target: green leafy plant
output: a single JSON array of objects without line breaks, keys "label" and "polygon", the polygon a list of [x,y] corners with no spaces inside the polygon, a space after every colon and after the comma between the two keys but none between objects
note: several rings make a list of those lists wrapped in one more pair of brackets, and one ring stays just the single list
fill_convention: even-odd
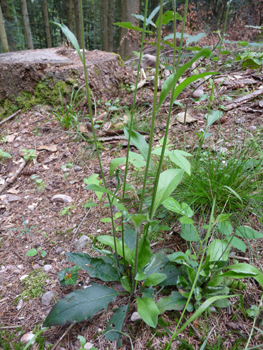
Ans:
[{"label": "green leafy plant", "polygon": [[31,257],[35,256],[39,254],[44,258],[47,254],[47,252],[43,250],[41,250],[42,248],[40,247],[36,249],[34,248],[30,249],[26,254],[26,256]]},{"label": "green leafy plant", "polygon": [[11,154],[7,152],[4,152],[0,147],[0,159],[12,158]]},{"label": "green leafy plant", "polygon": [[28,228],[27,229],[27,224],[23,216],[22,217],[23,223],[23,227],[22,229],[14,228],[9,230],[16,231],[20,231],[21,233],[15,238],[17,238],[24,234],[28,234],[32,236],[34,236],[29,232],[32,230],[36,227],[40,225],[38,225],[32,226]]},{"label": "green leafy plant", "polygon": [[70,98],[70,103],[66,105],[64,105],[63,97],[61,91],[59,90],[60,99],[61,103],[61,107],[59,108],[58,109],[55,105],[55,110],[53,113],[56,118],[59,122],[61,126],[68,130],[72,127],[79,124],[79,120],[80,114],[77,110],[84,98],[84,94],[82,91],[82,89],[84,85],[83,85],[76,90],[73,86]]},{"label": "green leafy plant", "polygon": [[38,191],[43,191],[47,185],[46,184],[43,179],[39,178],[39,175],[35,175],[37,174],[33,175],[30,178],[34,183],[36,186]]},{"label": "green leafy plant", "polygon": [[37,156],[36,151],[33,149],[22,149],[23,154],[23,158],[27,161],[30,161],[36,158]]},{"label": "green leafy plant", "polygon": [[[86,339],[82,336],[80,334],[78,337],[79,341],[80,339],[81,347],[77,350],[85,350]],[[89,349],[91,350],[98,350],[97,348],[93,346],[93,347]]]}]

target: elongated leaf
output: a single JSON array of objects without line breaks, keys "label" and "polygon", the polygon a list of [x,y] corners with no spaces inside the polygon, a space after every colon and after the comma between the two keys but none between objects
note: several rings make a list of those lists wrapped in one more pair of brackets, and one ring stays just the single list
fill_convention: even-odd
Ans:
[{"label": "elongated leaf", "polygon": [[155,302],[150,298],[144,297],[146,298],[137,298],[136,300],[139,314],[146,324],[154,328],[156,327],[158,320],[158,316],[160,312]]},{"label": "elongated leaf", "polygon": [[[177,72],[169,76],[166,80],[162,85],[162,89],[161,91],[160,98],[157,109],[158,110],[164,101],[179,79],[185,72],[188,68],[190,68],[193,63],[202,56],[207,57],[212,53],[209,49],[203,49],[203,50],[197,53],[194,57],[181,67],[177,70]],[[181,91],[188,85],[186,84],[182,89]]]},{"label": "elongated leaf", "polygon": [[173,291],[171,295],[167,297],[160,298],[157,303],[157,305],[160,311],[160,313],[163,313],[168,310],[182,310],[186,303],[187,299],[182,296],[179,292],[175,291]]},{"label": "elongated leaf", "polygon": [[[125,127],[124,129],[124,133],[127,139],[129,138],[129,133],[131,136],[131,142],[141,153],[145,160],[146,162],[148,157],[149,146],[142,135],[135,131],[129,129]],[[154,168],[152,162],[151,155],[149,165],[152,172],[154,172]]]},{"label": "elongated leaf", "polygon": [[176,213],[182,215],[189,217],[192,217],[194,213],[191,209],[189,205],[185,203],[179,204],[174,198],[170,197],[169,197],[163,201],[162,205],[168,210]]},{"label": "elongated leaf", "polygon": [[[139,241],[138,254],[137,270],[139,271],[141,270],[150,262],[152,254],[151,252],[150,243],[146,235],[143,235]],[[132,261],[136,260],[135,259],[135,249],[136,249],[135,247],[131,254],[132,258]]]},{"label": "elongated leaf", "polygon": [[113,175],[115,170],[120,164],[124,164],[126,161],[126,157],[119,157],[121,158],[116,158],[111,161],[110,166],[110,175]]},{"label": "elongated leaf", "polygon": [[161,273],[154,273],[147,277],[143,285],[146,286],[155,286],[159,284],[164,281],[167,277],[165,274]]},{"label": "elongated leaf", "polygon": [[[144,18],[146,18],[142,15],[132,14],[134,17],[142,21],[143,22],[144,22]],[[157,26],[150,20],[150,22],[147,18],[146,20],[146,27],[149,23],[150,24],[155,27]]]},{"label": "elongated leaf", "polygon": [[238,195],[239,194],[230,187],[225,185],[226,186],[222,186],[225,188],[229,191],[236,197],[240,200],[241,203],[243,203],[242,198]]},{"label": "elongated leaf", "polygon": [[217,72],[204,72],[206,73],[202,73],[188,77],[181,82],[175,89],[174,93],[172,97],[172,100],[175,101],[175,100],[178,96],[185,88],[186,87],[191,83],[195,81],[205,77],[208,75],[215,75],[219,73]]},{"label": "elongated leaf", "polygon": [[152,215],[155,215],[154,214],[156,210],[162,203],[166,198],[168,198],[178,185],[182,179],[182,178],[184,171],[180,169],[170,169],[161,173],[160,176],[158,185],[157,190],[155,201],[153,205]]},{"label": "elongated leaf", "polygon": [[239,226],[236,231],[236,233],[237,235],[246,239],[256,239],[263,238],[263,234],[257,231],[256,231],[250,227],[243,226]]},{"label": "elongated leaf", "polygon": [[[131,22],[117,22],[112,24],[119,26],[120,27],[126,28],[128,29],[137,31],[142,32],[143,29],[133,25],[132,24]],[[152,31],[145,30],[146,33],[154,34],[153,33]]]},{"label": "elongated leaf", "polygon": [[89,273],[90,277],[98,278],[104,281],[119,281],[120,277],[119,272],[115,269],[113,265],[113,261],[108,257],[104,256],[92,258],[88,254],[84,253],[66,253],[67,259],[72,262],[73,262],[80,267]]},{"label": "elongated leaf", "polygon": [[[114,250],[115,250],[114,241],[114,237],[106,235],[102,235],[98,237],[97,236],[97,240],[106,245],[108,245]],[[133,262],[132,257],[132,253],[131,251],[125,243],[124,245],[125,258],[131,265]],[[117,239],[116,240],[117,254],[118,254],[123,257],[122,241]]]},{"label": "elongated leaf", "polygon": [[[147,21],[151,21],[157,13],[158,13],[160,9],[160,5],[158,6],[152,11],[147,19]],[[167,2],[164,2],[163,5],[164,6]]]},{"label": "elongated leaf", "polygon": [[185,157],[180,154],[175,152],[171,152],[169,155],[170,160],[175,164],[185,171],[187,174],[191,175],[191,165],[190,163]]},{"label": "elongated leaf", "polygon": [[235,272],[240,273],[238,272],[245,273],[254,273],[258,275],[252,277],[263,287],[263,276],[261,272],[255,267],[249,264],[241,263],[239,264],[231,265],[227,267],[226,268],[226,269],[230,269]]},{"label": "elongated leaf", "polygon": [[80,49],[77,38],[75,36],[69,29],[66,25],[55,22],[49,21],[52,23],[53,23],[59,27],[61,27],[60,28],[64,34],[69,40],[70,41],[77,52],[82,62],[83,62],[83,58],[81,54]]},{"label": "elongated leaf", "polygon": [[180,333],[191,323],[198,317],[213,303],[218,300],[228,298],[234,297],[237,295],[227,295],[223,296],[215,296],[208,299],[199,307],[196,311],[183,325],[177,332],[176,335]]},{"label": "elongated leaf", "polygon": [[207,35],[204,33],[198,33],[197,35],[189,36],[186,41],[186,45],[188,45],[192,43],[193,42],[197,43],[200,40]]},{"label": "elongated leaf", "polygon": [[[164,41],[169,40],[174,38],[174,34],[172,33],[164,37],[163,41],[164,39]],[[180,32],[176,32],[176,38],[179,39],[181,38],[182,33]],[[184,38],[188,38],[190,35],[185,33],[183,35]]]},{"label": "elongated leaf", "polygon": [[114,289],[105,286],[94,284],[92,286],[83,290],[77,290],[69,294],[58,302],[52,309],[45,320],[43,326],[48,327],[58,325],[63,325],[67,323],[71,323],[70,324],[90,319],[94,316],[94,314],[102,309],[107,309],[109,303],[115,300],[115,299],[118,294]]},{"label": "elongated leaf", "polygon": [[[121,345],[120,340],[121,334],[124,324],[125,319],[128,309],[129,305],[128,304],[116,309],[115,309],[113,314],[109,321],[109,323],[106,328],[104,334],[105,332],[105,338],[110,341],[118,340],[117,341],[118,349]],[[112,330],[111,328],[109,324],[110,324],[114,325],[113,326]]]}]

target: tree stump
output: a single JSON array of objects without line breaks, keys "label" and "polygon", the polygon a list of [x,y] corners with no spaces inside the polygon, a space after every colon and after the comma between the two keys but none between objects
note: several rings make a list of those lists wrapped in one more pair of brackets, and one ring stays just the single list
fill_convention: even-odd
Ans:
[{"label": "tree stump", "polygon": [[[65,47],[60,48],[42,49],[22,51],[0,54],[0,116],[4,114],[10,114],[18,108],[24,108],[23,103],[27,99],[30,105],[45,103],[55,103],[59,102],[59,90],[63,89],[63,99],[66,95],[64,90],[68,90],[68,99],[73,87],[83,85],[85,81],[84,70],[83,66],[76,50]],[[115,54],[96,50],[90,51],[85,51],[88,78],[90,87],[94,97],[104,103],[110,99],[116,98],[119,94],[119,90],[128,83],[134,81],[133,75],[129,71],[124,65],[119,56]]]}]

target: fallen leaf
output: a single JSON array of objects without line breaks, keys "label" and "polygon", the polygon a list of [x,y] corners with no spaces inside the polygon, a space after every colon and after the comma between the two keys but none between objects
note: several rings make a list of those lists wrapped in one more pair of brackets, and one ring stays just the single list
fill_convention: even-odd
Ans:
[{"label": "fallen leaf", "polygon": [[8,135],[5,137],[7,142],[9,143],[13,142],[16,137],[16,135],[14,134],[10,134],[12,135]]},{"label": "fallen leaf", "polygon": [[57,146],[55,145],[41,145],[43,146],[39,146],[38,145],[37,150],[46,150],[52,152],[56,152],[57,150]]},{"label": "fallen leaf", "polygon": [[[178,114],[177,114],[175,118],[176,118],[177,121],[183,124],[184,123],[185,113],[186,112],[182,112]],[[196,121],[198,120],[194,118],[188,113],[186,113],[186,117],[185,122],[187,123],[191,123]]]}]

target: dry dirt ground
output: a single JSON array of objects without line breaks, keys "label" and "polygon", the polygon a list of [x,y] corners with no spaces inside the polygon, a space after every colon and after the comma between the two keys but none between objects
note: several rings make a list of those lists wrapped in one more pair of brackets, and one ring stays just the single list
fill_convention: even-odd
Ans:
[{"label": "dry dirt ground", "polygon": [[[12,340],[11,345],[20,340],[22,332],[29,333],[42,323],[56,301],[76,288],[81,288],[91,282],[87,272],[81,271],[76,286],[61,287],[56,273],[71,265],[65,257],[65,252],[74,252],[76,243],[83,234],[93,239],[100,233],[110,233],[110,225],[99,220],[109,216],[108,209],[99,206],[85,209],[84,204],[90,201],[98,202],[94,193],[85,189],[84,179],[95,173],[100,174],[99,166],[92,141],[80,138],[75,131],[63,129],[47,107],[37,106],[31,110],[18,114],[15,118],[1,126],[0,149],[13,155],[11,160],[0,159],[0,189],[21,164],[23,149],[34,149],[37,155],[35,159],[28,162],[19,176],[0,195],[0,330],[2,338],[8,340],[8,335],[4,331],[10,333],[21,327]],[[239,338],[247,339],[252,325],[252,319],[245,319],[238,310],[237,321],[233,321],[233,310],[224,310],[217,313],[207,315],[197,320],[191,329],[187,328],[180,337],[187,340],[196,349],[200,347],[202,336],[213,328],[209,341],[211,344],[219,335],[225,340],[221,348],[230,349]],[[77,324],[69,329],[69,325],[53,327],[42,334],[46,342],[45,347],[51,344],[71,350],[79,348],[78,335],[82,335],[99,349],[115,349],[117,345],[108,343],[100,333],[106,327],[106,322],[111,316],[110,308],[88,321]],[[262,132],[262,122],[263,108],[254,100],[241,105],[224,113],[222,124],[213,126],[212,130],[224,141],[224,146],[235,140],[242,143],[247,132],[255,135]],[[175,148],[185,147],[190,153],[198,142],[195,133],[205,127],[203,106],[189,99],[189,113],[197,120],[184,126],[172,118],[169,137]],[[145,349],[148,343],[154,349],[162,349],[170,337],[161,329],[152,330],[141,321],[131,322],[130,317],[136,306],[132,305],[124,330],[129,333],[133,341],[134,350]],[[126,155],[126,140],[100,141],[102,162],[107,182],[114,189],[114,178],[109,177],[109,167],[111,159]],[[31,289],[23,284],[23,276],[31,274],[35,270],[37,274],[39,296],[21,297],[22,291]],[[168,108],[164,107],[159,113],[155,133],[156,142],[162,137]],[[184,249],[183,242],[177,232],[165,239],[165,246],[175,250]],[[259,301],[261,292],[256,286],[251,285],[251,289],[244,292],[244,299],[248,306],[253,294],[253,303]],[[164,314],[164,319],[171,322],[169,329],[173,332],[179,313],[172,312]],[[224,92],[239,97],[253,90],[245,85],[238,96],[232,84],[231,89],[226,85]],[[141,122],[150,111],[150,107],[139,110],[137,117]],[[53,298],[43,304],[42,295],[48,291],[54,292]],[[39,253],[32,258],[25,255],[31,248],[39,249]],[[82,251],[93,255],[91,240]],[[251,70],[235,74],[245,78],[251,78]],[[117,121],[115,116],[107,112],[105,122]],[[130,349],[129,339],[123,337],[123,349]],[[255,83],[254,88],[262,86],[263,73]],[[260,343],[259,338],[253,338],[249,346]],[[124,111],[120,109],[117,113],[121,123]],[[164,244],[158,241],[154,248],[158,251]],[[178,348],[178,341],[174,341],[172,349]],[[173,117],[180,110],[174,108]],[[38,349],[40,345],[35,343],[34,349]],[[96,112],[101,115],[106,109]],[[40,250],[47,254],[42,256]],[[69,197],[61,197],[57,195],[65,195]],[[62,211],[67,207],[66,214]],[[63,334],[63,339],[58,341]]]}]

